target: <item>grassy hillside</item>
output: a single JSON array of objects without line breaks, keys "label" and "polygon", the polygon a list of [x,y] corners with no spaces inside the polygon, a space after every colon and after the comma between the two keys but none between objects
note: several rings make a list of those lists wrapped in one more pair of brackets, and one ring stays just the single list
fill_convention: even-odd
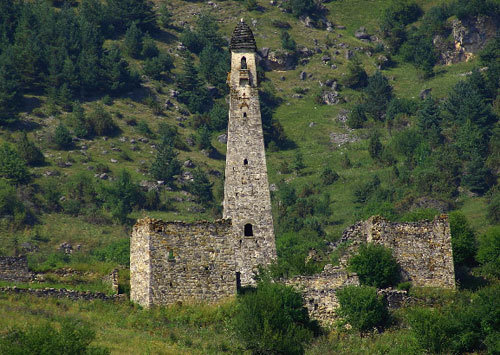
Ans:
[{"label": "grassy hillside", "polygon": [[[323,3],[323,16],[335,26],[332,32],[305,26],[301,20],[266,1],[257,1],[257,10],[248,11],[249,1],[198,2],[171,0],[166,4],[171,15],[168,27],[144,21],[144,33],[149,31],[159,52],[173,60],[172,67],[165,66],[156,77],[143,72],[150,57],[130,54],[126,31],[115,18],[112,25],[96,25],[102,39],[102,76],[111,76],[92,89],[77,89],[68,97],[63,94],[64,80],[56,77],[64,68],[47,68],[37,78],[36,63],[21,64],[19,108],[1,117],[0,141],[18,150],[24,133],[43,152],[45,162],[28,166],[28,180],[15,181],[2,172],[6,186],[0,186],[0,255],[10,255],[27,251],[31,268],[49,274],[37,287],[63,287],[111,292],[100,279],[118,266],[123,290],[127,290],[127,248],[131,227],[137,219],[147,216],[168,220],[220,219],[226,147],[217,138],[226,131],[213,126],[213,110],[193,110],[178,97],[172,97],[172,89],[181,92],[187,53],[201,72],[203,56],[179,47],[188,29],[198,31],[200,14],[210,14],[218,27],[218,36],[228,39],[240,17],[251,25],[259,48],[282,49],[281,29],[276,26],[277,21],[291,25],[287,31],[298,47],[316,51],[294,70],[267,71],[261,86],[274,100],[272,120],[291,144],[279,147],[274,136],[267,150],[269,182],[278,186],[272,197],[281,275],[315,272],[332,259],[328,252],[327,243],[337,240],[346,227],[374,213],[396,220],[416,220],[442,212],[431,203],[420,208],[415,202],[422,198],[446,205],[446,211],[465,215],[476,245],[478,238],[499,223],[487,216],[497,196],[498,148],[493,138],[498,136],[498,95],[484,100],[496,118],[488,128],[484,160],[490,172],[487,190],[473,193],[464,183],[455,183],[452,194],[425,189],[400,177],[406,172],[412,178],[430,170],[440,171],[437,165],[408,166],[409,157],[397,150],[397,136],[418,126],[421,91],[428,88],[441,111],[457,83],[467,79],[473,69],[485,65],[477,54],[470,61],[448,65],[434,64],[431,75],[423,75],[421,70],[379,41],[361,41],[353,35],[363,25],[367,33],[382,39],[381,21],[390,3],[385,0],[339,0]],[[228,324],[235,307],[231,300],[220,308],[209,306],[175,307],[145,312],[130,304],[79,303],[0,295],[1,330],[16,325],[41,322],[43,318],[55,323],[68,316],[91,323],[97,331],[96,344],[108,347],[114,353],[243,353],[243,349]],[[411,113],[398,113],[393,121],[368,117],[361,127],[353,129],[338,119],[366,100],[366,90],[345,85],[352,62],[358,62],[370,78],[376,74],[379,55],[390,57],[393,64],[381,70],[392,89],[392,97],[411,101],[417,108]],[[394,327],[384,333],[362,338],[353,333],[334,332],[317,339],[308,351],[315,353],[363,353],[398,353],[407,342],[406,351],[421,352],[405,327]],[[180,163],[191,160],[212,182],[213,200],[203,204],[193,191],[191,182],[180,175],[149,192],[137,185],[156,184],[150,168],[165,137],[165,127],[176,130],[171,143]],[[104,134],[80,135],[77,102],[86,118],[110,116],[116,128]],[[429,149],[436,151],[459,144],[455,135],[461,126],[444,114],[440,144]],[[131,175],[130,189],[141,196],[126,205],[131,208],[118,218],[115,210],[125,199],[118,191],[124,169]],[[128,62],[129,80],[110,75],[119,67],[106,67],[106,57],[117,46],[121,51],[121,59]],[[335,105],[322,104],[320,98],[327,78],[337,81],[342,102]],[[28,63],[30,54],[20,34],[0,42],[1,66],[10,51],[18,40]],[[373,133],[377,133],[384,150],[393,153],[392,162],[372,157],[369,150]],[[73,11],[80,14],[82,6],[93,1],[74,1],[72,8],[53,1],[57,7],[39,10],[45,16]],[[225,106],[226,89],[200,75],[201,86],[217,86],[211,104]],[[466,266],[465,273],[497,282],[494,275],[483,272],[477,263]],[[64,124],[73,140],[66,148],[57,143],[57,127]],[[449,1],[417,0],[423,12]],[[303,260],[312,247],[320,252],[321,260],[310,264]],[[200,126],[208,124],[211,147],[203,147]],[[357,195],[376,175],[378,181],[361,202]],[[72,255],[64,255],[58,247],[66,241],[74,247]],[[79,276],[65,277],[56,271],[63,268],[75,269]],[[422,26],[422,17],[405,26],[410,35],[412,26]],[[154,1],[154,14],[161,15],[163,2]],[[333,180],[325,183],[325,168],[335,172]],[[452,180],[463,179],[469,168],[463,167]],[[43,52],[57,63],[56,50]],[[121,90],[113,90],[114,80],[123,80]],[[459,154],[458,161],[465,167],[469,160]],[[181,171],[193,174],[195,169],[184,165]],[[356,58],[346,60],[347,47]],[[339,144],[338,136],[346,137],[348,142]],[[305,80],[299,79],[302,71],[308,73]],[[67,55],[77,66],[80,60]],[[0,14],[15,10],[4,7]],[[227,55],[226,44],[219,50]],[[422,145],[429,136],[423,133]],[[405,317],[396,315],[399,323]]]}]

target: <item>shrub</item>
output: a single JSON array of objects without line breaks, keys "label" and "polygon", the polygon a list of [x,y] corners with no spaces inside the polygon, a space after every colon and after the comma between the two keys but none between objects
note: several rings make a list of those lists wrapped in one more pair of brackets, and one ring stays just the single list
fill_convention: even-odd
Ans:
[{"label": "shrub", "polygon": [[495,189],[497,190],[493,191],[491,196],[489,199],[487,209],[487,217],[490,222],[494,224],[499,223],[500,221],[500,189]]},{"label": "shrub", "polygon": [[354,129],[361,128],[362,128],[364,123],[367,119],[365,112],[364,106],[360,104],[354,106],[346,122],[349,127]]},{"label": "shrub", "polygon": [[111,353],[105,348],[90,345],[95,338],[95,333],[90,326],[75,320],[68,319],[61,322],[61,326],[57,328],[48,323],[37,325],[32,325],[23,329],[19,328],[12,328],[0,337],[0,353],[7,354],[86,354],[103,355]]},{"label": "shrub", "polygon": [[282,31],[280,36],[281,40],[282,48],[287,50],[294,51],[295,51],[296,47],[296,43],[287,31]]},{"label": "shrub", "polygon": [[329,167],[325,167],[327,168],[324,168],[321,174],[321,180],[324,186],[325,185],[330,185],[332,184],[339,179],[339,175]]},{"label": "shrub", "polygon": [[17,150],[20,156],[25,160],[28,165],[33,166],[37,166],[45,164],[45,159],[43,154],[39,148],[31,141],[27,137],[26,133],[22,133],[20,140],[17,143]]},{"label": "shrub", "polygon": [[376,73],[368,79],[368,83],[364,91],[366,95],[365,102],[365,106],[366,112],[370,114],[374,119],[378,120],[382,120],[386,110],[388,104],[392,97],[392,88],[389,83],[387,78],[379,71],[376,71]]},{"label": "shrub", "polygon": [[107,135],[111,135],[116,132],[117,128],[114,122],[110,113],[106,111],[106,110],[102,104],[98,104],[93,107],[92,111],[88,114],[87,118],[87,122],[89,130],[94,134],[100,136]]},{"label": "shrub", "polygon": [[481,235],[479,238],[479,244],[476,258],[479,263],[486,267],[486,270],[490,272],[497,277],[500,276],[500,227],[496,226],[487,230],[485,234]]},{"label": "shrub", "polygon": [[205,205],[209,205],[213,201],[213,197],[212,188],[213,184],[209,180],[207,176],[204,171],[199,168],[196,168],[193,173],[193,181],[188,184],[188,191],[196,197],[197,201]]},{"label": "shrub", "polygon": [[162,27],[167,28],[169,27],[171,22],[172,14],[168,8],[167,3],[168,2],[164,1],[160,4],[159,13],[159,22]]},{"label": "shrub", "polygon": [[124,266],[128,266],[130,262],[130,241],[128,237],[126,239],[115,241],[108,245],[99,249],[94,250],[90,253],[98,260],[101,261],[114,262]]},{"label": "shrub", "polygon": [[314,13],[316,9],[316,6],[313,0],[292,0],[286,3],[288,8],[292,13],[297,18],[303,15],[310,15]]},{"label": "shrub", "polygon": [[399,268],[397,262],[392,254],[392,250],[381,245],[368,243],[360,246],[356,255],[352,256],[349,261],[349,269],[357,273],[362,284],[379,288],[383,288],[396,285],[399,279]]},{"label": "shrub", "polygon": [[17,183],[21,183],[29,181],[30,176],[29,172],[24,161],[19,156],[17,152],[7,143],[3,143],[0,147],[0,177],[12,182]]},{"label": "shrub", "polygon": [[362,332],[367,331],[376,327],[382,327],[387,323],[389,316],[386,306],[382,297],[377,295],[377,291],[374,287],[362,286],[348,286],[337,291],[336,294],[340,305],[338,312],[341,316],[345,317],[346,321],[354,328]]},{"label": "shrub", "polygon": [[475,261],[475,255],[477,250],[477,246],[474,231],[470,226],[465,216],[460,212],[457,211],[450,213],[449,218],[451,234],[451,238],[454,263],[458,266],[465,265],[473,265]]},{"label": "shrub", "polygon": [[352,89],[365,87],[367,84],[368,75],[362,66],[359,60],[354,59],[347,63],[347,71],[346,75],[342,77],[341,83],[346,86]]},{"label": "shrub", "polygon": [[236,332],[246,348],[257,354],[303,354],[305,344],[312,339],[314,327],[308,316],[307,310],[303,306],[303,301],[301,295],[288,286],[269,282],[260,282],[256,290],[249,291],[238,297],[237,304],[237,310],[234,320],[234,325]]},{"label": "shrub", "polygon": [[174,176],[180,174],[181,170],[181,164],[177,158],[177,153],[173,149],[172,144],[173,142],[165,135],[162,142],[159,146],[155,161],[151,164],[150,173],[156,180],[160,180],[165,181],[166,184],[171,186],[173,184],[174,180],[173,181]]},{"label": "shrub", "polygon": [[173,61],[172,57],[166,54],[161,53],[161,54],[153,58],[147,59],[144,62],[143,68],[144,74],[152,78],[157,80],[161,79],[162,73],[170,70],[173,66]]},{"label": "shrub", "polygon": [[370,138],[368,147],[368,151],[371,158],[375,160],[380,160],[383,149],[384,149],[380,140],[379,134],[375,133],[373,133]]},{"label": "shrub", "polygon": [[60,149],[69,149],[73,147],[73,142],[72,137],[68,129],[61,123],[56,127],[56,128],[54,132],[53,141],[57,148]]},{"label": "shrub", "polygon": [[10,224],[10,226],[15,228],[19,228],[28,223],[33,217],[31,213],[27,207],[21,202],[17,196],[16,189],[4,180],[0,179],[0,218],[6,218]]},{"label": "shrub", "polygon": [[133,23],[126,32],[124,41],[125,49],[128,55],[134,58],[137,58],[141,52],[143,44],[143,34],[139,28]]},{"label": "shrub", "polygon": [[150,58],[157,57],[159,54],[159,50],[155,42],[149,34],[145,35],[147,36],[144,36],[142,48],[141,55],[146,58]]}]

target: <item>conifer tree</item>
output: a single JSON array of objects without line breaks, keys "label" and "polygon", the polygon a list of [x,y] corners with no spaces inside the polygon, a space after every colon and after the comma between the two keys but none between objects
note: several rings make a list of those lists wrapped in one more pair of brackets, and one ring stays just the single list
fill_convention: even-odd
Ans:
[{"label": "conifer tree", "polygon": [[125,49],[128,55],[134,58],[138,58],[142,50],[143,44],[143,34],[134,22],[128,29],[125,35],[124,41]]},{"label": "conifer tree", "polygon": [[199,168],[196,168],[193,173],[193,181],[189,183],[188,188],[189,192],[193,194],[197,198],[198,202],[202,203],[204,205],[209,205],[213,201],[213,197],[212,188],[213,184],[209,180],[207,176],[204,171]]},{"label": "conifer tree", "polygon": [[366,111],[373,116],[373,118],[377,120],[381,120],[385,113],[386,108],[388,103],[392,97],[392,88],[389,84],[387,79],[379,70],[375,74],[368,79],[368,84],[364,91],[366,95],[365,103]]},{"label": "conifer tree", "polygon": [[171,186],[173,183],[173,177],[181,173],[181,165],[177,158],[177,154],[173,148],[173,141],[168,137],[163,137],[162,142],[159,146],[155,161],[151,164],[150,173],[155,179],[165,181],[166,184]]}]

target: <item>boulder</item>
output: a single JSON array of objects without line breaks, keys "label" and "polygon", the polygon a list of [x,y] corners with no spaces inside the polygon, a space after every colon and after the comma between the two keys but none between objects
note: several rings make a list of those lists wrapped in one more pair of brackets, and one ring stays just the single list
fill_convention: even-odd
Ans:
[{"label": "boulder", "polygon": [[285,50],[273,50],[275,51],[270,51],[267,57],[264,62],[265,66],[268,70],[291,70],[295,69],[296,63],[296,57],[294,52]]},{"label": "boulder", "polygon": [[323,103],[327,105],[334,105],[340,103],[341,99],[341,98],[338,92],[334,90],[327,90],[329,91],[324,91],[321,96]]},{"label": "boulder", "polygon": [[300,80],[305,80],[307,77],[307,73],[304,71],[302,71],[299,75]]},{"label": "boulder", "polygon": [[224,144],[227,144],[227,136],[226,134],[222,134],[217,137],[217,141]]},{"label": "boulder", "polygon": [[366,33],[366,31],[365,27],[361,27],[357,30],[356,30],[354,35],[357,39],[361,39],[370,40],[370,35]]}]

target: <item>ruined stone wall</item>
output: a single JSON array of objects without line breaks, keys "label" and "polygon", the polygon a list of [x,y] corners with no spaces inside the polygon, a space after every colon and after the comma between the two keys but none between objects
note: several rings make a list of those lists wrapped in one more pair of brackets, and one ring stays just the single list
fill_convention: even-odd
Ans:
[{"label": "ruined stone wall", "polygon": [[350,242],[349,251],[340,261],[345,266],[349,257],[361,243],[377,243],[393,249],[394,256],[400,265],[403,281],[411,281],[415,286],[453,288],[455,287],[455,279],[449,222],[447,216],[442,215],[431,221],[425,221],[406,223],[400,223],[390,222],[379,216],[372,217],[366,221],[355,224],[344,231],[341,242]]},{"label": "ruined stone wall", "polygon": [[359,280],[356,274],[350,273],[343,268],[326,265],[323,271],[319,274],[307,276],[299,276],[283,281],[288,285],[292,286],[302,293],[305,305],[311,318],[317,320],[323,325],[331,324],[336,317],[336,310],[339,305],[336,295],[336,291],[341,288],[350,285],[359,285]]},{"label": "ruined stone wall", "polygon": [[147,307],[154,304],[162,305],[185,301],[204,301],[211,302],[236,294],[236,273],[234,240],[230,220],[220,220],[213,223],[203,221],[190,223],[178,222],[164,222],[157,220],[146,218],[137,222],[132,233],[131,246],[131,300]]},{"label": "ruined stone wall", "polygon": [[[253,277],[258,265],[266,265],[276,258],[276,252],[266,160],[259,99],[256,79],[255,52],[233,51],[232,55],[230,83],[230,100],[224,194],[224,207],[223,216],[232,220],[234,233],[236,240],[236,266],[241,278],[241,285],[246,286],[254,283]],[[241,70],[241,57],[246,57],[247,69]],[[251,233],[247,233],[244,226],[251,226]]]},{"label": "ruined stone wall", "polygon": [[0,280],[4,281],[17,282],[30,282],[33,278],[33,273],[29,271],[27,258],[24,255],[19,257],[0,257]]}]

